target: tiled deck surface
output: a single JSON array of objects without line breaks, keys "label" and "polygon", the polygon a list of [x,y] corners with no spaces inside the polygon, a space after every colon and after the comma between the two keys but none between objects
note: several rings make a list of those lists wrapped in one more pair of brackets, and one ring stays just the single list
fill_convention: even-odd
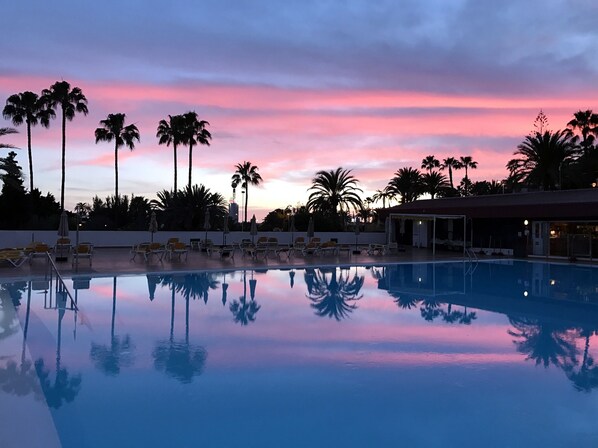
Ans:
[{"label": "tiled deck surface", "polygon": [[[72,265],[70,257],[66,262],[55,262],[59,270],[64,277],[84,275],[93,277],[117,274],[143,274],[149,272],[165,272],[207,270],[219,271],[246,268],[253,269],[276,268],[291,266],[298,268],[305,266],[334,265],[365,265],[404,262],[415,262],[449,260],[463,260],[463,254],[459,252],[438,252],[434,258],[430,249],[407,248],[405,252],[401,252],[395,255],[369,255],[364,251],[358,255],[316,255],[310,256],[292,255],[288,258],[271,255],[266,258],[260,257],[256,260],[243,256],[238,249],[233,258],[221,258],[215,254],[208,256],[205,252],[189,251],[187,261],[183,256],[181,261],[175,260],[170,261],[165,256],[162,262],[153,256],[147,263],[142,256],[137,256],[135,261],[131,261],[131,253],[129,248],[95,248],[92,265],[85,259],[80,260],[78,269]],[[27,262],[17,269],[7,265],[0,266],[0,280],[8,280],[14,278],[24,278],[32,276],[43,276],[47,269],[47,261],[41,258],[35,258],[31,264]]]}]

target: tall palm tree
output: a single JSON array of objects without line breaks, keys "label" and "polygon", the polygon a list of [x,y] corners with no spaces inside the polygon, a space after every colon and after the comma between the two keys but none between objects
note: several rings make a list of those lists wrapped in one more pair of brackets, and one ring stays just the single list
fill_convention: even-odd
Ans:
[{"label": "tall palm tree", "polygon": [[46,107],[46,102],[35,93],[30,91],[26,91],[21,93],[11,95],[7,100],[3,112],[3,118],[11,120],[13,125],[19,126],[25,122],[27,129],[27,137],[29,165],[30,191],[34,190],[34,180],[31,141],[31,127],[35,126],[39,123],[46,128],[49,127],[50,118],[54,118],[55,114],[53,110]]},{"label": "tall palm tree", "polygon": [[454,189],[453,176],[453,169],[456,170],[463,168],[461,162],[453,157],[449,157],[444,159],[440,167],[441,171],[442,170],[448,169],[449,176],[449,180],[451,189]]},{"label": "tall palm tree", "polygon": [[240,184],[243,189],[245,189],[245,201],[244,222],[247,222],[248,210],[248,186],[251,185],[258,186],[263,180],[259,173],[257,172],[259,168],[251,164],[251,162],[246,161],[241,164],[236,165],[236,170],[232,177],[232,182],[235,189]]},{"label": "tall palm tree", "polygon": [[419,170],[409,167],[405,167],[398,170],[393,178],[389,183],[389,188],[396,194],[401,196],[401,203],[405,203],[414,201],[419,197],[422,192],[421,179],[421,173]]},{"label": "tall palm tree", "polygon": [[431,171],[421,176],[421,183],[423,191],[430,194],[432,199],[434,199],[436,195],[443,192],[449,185],[446,180],[446,176],[437,171]]},{"label": "tall palm tree", "polygon": [[561,183],[561,171],[563,166],[572,161],[577,152],[574,144],[571,139],[571,134],[568,130],[560,131],[546,131],[542,134],[538,132],[533,135],[528,135],[513,154],[521,157],[510,160],[507,164],[507,168],[510,172],[511,177],[520,180],[529,185],[540,186],[545,190],[555,189],[556,185]]},{"label": "tall palm tree", "polygon": [[475,169],[477,168],[478,164],[477,162],[473,161],[472,157],[470,156],[461,156],[460,158],[460,162],[461,166],[465,169],[465,178],[469,179],[468,178],[468,168]]},{"label": "tall palm tree", "polygon": [[174,192],[177,192],[177,146],[184,143],[184,137],[183,133],[184,127],[184,119],[182,115],[177,115],[173,116],[169,115],[168,120],[161,120],[159,123],[156,136],[159,140],[160,145],[165,144],[169,147],[172,143],[174,154]]},{"label": "tall palm tree", "polygon": [[118,149],[126,145],[132,151],[135,146],[135,139],[138,143],[140,140],[139,130],[135,124],[125,125],[125,119],[126,117],[124,113],[118,113],[116,114],[108,114],[107,119],[99,121],[102,127],[95,129],[95,134],[96,144],[99,142],[110,142],[114,140],[115,144],[115,199],[118,205],[119,200],[118,179]]},{"label": "tall palm tree", "polygon": [[[580,144],[583,150],[588,150],[590,146],[592,146],[596,136],[598,136],[598,115],[591,110],[584,111],[580,110],[574,114],[574,118],[567,123],[567,127],[573,131],[578,130],[582,136],[582,140]],[[577,141],[579,137],[575,137],[575,141]]]},{"label": "tall palm tree", "polygon": [[372,196],[373,201],[378,203],[381,199],[383,208],[386,208],[386,201],[388,200],[390,206],[390,201],[395,198],[395,194],[389,186],[387,184],[387,186],[380,190],[380,189],[375,191],[377,192]]},{"label": "tall palm tree", "polygon": [[474,161],[473,160],[471,156],[461,156],[460,159],[461,166],[465,169],[465,178],[466,180],[464,184],[465,186],[465,195],[469,194],[468,193],[467,185],[469,185],[468,169],[470,168],[472,169],[476,169],[478,165],[478,163]]},{"label": "tall palm tree", "polygon": [[69,83],[65,81],[60,81],[55,83],[48,89],[42,90],[42,97],[48,108],[52,110],[60,106],[62,114],[61,118],[62,126],[62,157],[61,196],[61,210],[64,210],[65,174],[66,127],[66,121],[72,121],[76,113],[88,114],[87,99],[79,87],[71,87]]},{"label": "tall palm tree", "polygon": [[[0,128],[0,137],[2,137],[6,135],[15,134],[19,132],[16,129],[7,127],[3,127],[5,128]],[[10,144],[4,143],[0,143],[0,149],[16,149],[16,147]]]},{"label": "tall palm tree", "polygon": [[318,171],[312,181],[312,187],[308,190],[313,190],[309,197],[306,205],[308,209],[312,210],[329,211],[336,215],[340,209],[341,212],[353,208],[357,211],[363,208],[362,200],[357,193],[363,191],[357,187],[359,181],[351,174],[351,170],[346,170],[340,167],[335,170],[327,171]]},{"label": "tall palm tree", "polygon": [[203,120],[199,120],[196,111],[191,111],[183,114],[183,143],[189,146],[189,165],[188,184],[188,188],[191,189],[192,183],[192,151],[194,145],[200,144],[209,146],[210,145],[209,141],[212,137],[209,131],[205,127],[210,123]]},{"label": "tall palm tree", "polygon": [[434,168],[439,168],[440,166],[440,160],[436,159],[434,155],[429,155],[422,160],[421,169],[426,169],[431,173]]}]

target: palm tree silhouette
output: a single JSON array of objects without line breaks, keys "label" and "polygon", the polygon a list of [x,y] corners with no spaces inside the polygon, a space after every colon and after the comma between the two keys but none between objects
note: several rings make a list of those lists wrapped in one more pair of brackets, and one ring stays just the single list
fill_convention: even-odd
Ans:
[{"label": "palm tree silhouette", "polygon": [[372,196],[373,201],[375,202],[382,201],[382,207],[386,209],[386,201],[388,201],[390,206],[390,201],[395,198],[395,193],[390,189],[388,185],[386,187],[380,190],[380,189],[375,191],[377,192]]},{"label": "palm tree silhouette", "polygon": [[117,207],[119,200],[118,177],[118,149],[126,145],[132,151],[135,146],[135,139],[138,143],[140,140],[139,130],[135,124],[125,125],[126,114],[122,113],[115,114],[108,114],[106,119],[100,121],[101,126],[95,130],[95,140],[96,144],[100,142],[115,142],[115,198]]},{"label": "palm tree silhouette", "polygon": [[349,272],[334,268],[328,272],[318,269],[314,271],[312,287],[310,292],[309,286],[307,297],[312,301],[311,306],[315,311],[315,314],[322,317],[327,316],[338,321],[348,317],[353,310],[357,308],[357,301],[363,297],[360,292],[365,280],[365,276],[359,276],[356,272],[351,279]]},{"label": "palm tree silhouette", "polygon": [[445,191],[448,186],[448,184],[444,175],[437,171],[430,171],[429,173],[425,173],[421,178],[422,190],[430,194],[432,200],[436,195]]},{"label": "palm tree silhouette", "polygon": [[461,166],[465,169],[465,193],[467,196],[467,185],[468,185],[467,181],[469,181],[468,172],[469,168],[473,169],[477,169],[478,163],[474,161],[473,160],[471,156],[461,156],[460,158],[460,162]]},{"label": "palm tree silhouette", "polygon": [[306,206],[309,210],[332,213],[335,217],[339,217],[339,212],[347,211],[352,208],[356,211],[362,210],[363,205],[358,193],[364,191],[357,187],[359,181],[351,174],[351,170],[346,170],[339,166],[336,170],[326,171],[318,171],[312,181],[312,186],[308,189],[313,191],[309,196]]},{"label": "palm tree silhouette", "polygon": [[169,147],[172,143],[174,156],[174,192],[177,193],[177,146],[184,143],[184,119],[182,115],[176,115],[174,116],[168,115],[168,121],[162,119],[159,123],[156,136],[159,140],[160,145],[165,144]]},{"label": "palm tree silhouette", "polygon": [[246,161],[241,164],[236,165],[236,170],[232,177],[232,186],[235,188],[240,185],[245,191],[245,199],[244,222],[247,222],[248,208],[248,186],[251,185],[258,186],[263,180],[259,173],[257,172],[259,168],[253,165],[249,162]]},{"label": "palm tree silhouette", "polygon": [[395,194],[400,195],[402,204],[414,201],[419,197],[422,192],[422,187],[421,174],[419,170],[408,167],[404,167],[395,172],[394,176],[389,183],[390,190]]},{"label": "palm tree silhouette", "polygon": [[390,292],[388,293],[394,298],[394,302],[399,308],[404,309],[411,309],[417,306],[422,300],[416,297],[417,296],[402,293]]},{"label": "palm tree silhouette", "polygon": [[11,120],[13,125],[19,126],[25,122],[27,129],[27,138],[28,148],[30,187],[30,191],[33,192],[34,186],[34,181],[31,138],[31,127],[36,126],[38,123],[47,128],[49,127],[50,119],[54,118],[55,112],[50,108],[48,108],[46,102],[35,93],[30,91],[26,91],[21,93],[11,95],[6,101],[6,104],[3,110],[3,118]]},{"label": "palm tree silhouette", "polygon": [[442,170],[448,169],[449,175],[449,181],[451,189],[454,189],[453,176],[453,170],[457,170],[463,167],[460,161],[453,157],[449,157],[444,159],[440,167],[441,171]]},{"label": "palm tree silhouette", "polygon": [[538,132],[525,138],[524,142],[520,144],[514,154],[521,157],[510,160],[507,165],[511,177],[526,184],[540,186],[545,190],[551,190],[561,183],[561,171],[563,166],[572,161],[577,152],[575,146],[571,140],[570,130],[565,131],[545,131],[543,135]]},{"label": "palm tree silhouette", "polygon": [[189,146],[189,163],[188,188],[191,189],[192,183],[192,154],[193,146],[198,144],[210,146],[210,142],[209,141],[212,137],[210,133],[205,127],[210,123],[203,120],[199,120],[196,111],[191,111],[183,114],[183,143]]},{"label": "palm tree silhouette", "polygon": [[66,121],[72,121],[76,113],[88,114],[87,99],[79,87],[71,87],[69,83],[65,81],[60,81],[55,83],[48,89],[42,90],[42,99],[49,109],[53,110],[57,107],[60,107],[62,112],[62,156],[61,199],[61,210],[64,210],[65,174],[66,127]]},{"label": "palm tree silhouette", "polygon": [[[579,130],[582,136],[582,139],[580,143],[581,148],[585,151],[591,148],[596,136],[598,136],[598,115],[591,110],[586,110],[584,111],[580,110],[574,113],[574,118],[567,123],[567,127],[573,131]],[[578,136],[574,137],[574,141],[578,141]]]},{"label": "palm tree silhouette", "polygon": [[[4,128],[0,128],[0,137],[2,137],[6,135],[15,134],[19,132],[16,129],[7,127],[2,127]],[[0,143],[0,149],[15,149],[17,148],[13,145],[5,143]]]},{"label": "palm tree silhouette", "polygon": [[96,367],[111,376],[115,376],[119,374],[122,367],[129,367],[133,365],[134,359],[133,351],[135,347],[129,335],[125,335],[122,339],[115,335],[116,292],[117,277],[113,277],[113,299],[111,323],[111,341],[109,347],[99,344],[91,343],[90,357],[95,363]]},{"label": "palm tree silhouette", "polygon": [[422,160],[421,168],[423,169],[427,169],[431,174],[433,170],[435,168],[439,168],[440,166],[440,160],[436,159],[434,155],[429,155]]}]

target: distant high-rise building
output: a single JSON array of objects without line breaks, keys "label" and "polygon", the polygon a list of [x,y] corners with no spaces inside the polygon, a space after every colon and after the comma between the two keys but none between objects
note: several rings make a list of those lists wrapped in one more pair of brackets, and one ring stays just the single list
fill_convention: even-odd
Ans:
[{"label": "distant high-rise building", "polygon": [[229,205],[229,215],[232,220],[236,223],[238,222],[238,214],[239,208],[237,203],[233,202],[232,201]]}]

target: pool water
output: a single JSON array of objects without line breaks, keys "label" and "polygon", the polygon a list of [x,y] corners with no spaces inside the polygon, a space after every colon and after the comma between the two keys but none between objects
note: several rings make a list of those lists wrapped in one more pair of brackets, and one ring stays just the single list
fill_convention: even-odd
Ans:
[{"label": "pool water", "polygon": [[592,267],[503,260],[499,262],[414,264],[326,267],[309,269],[220,272],[68,279],[79,311],[49,283],[39,279],[0,284],[0,416],[4,422],[2,434],[42,433],[40,422],[45,419],[59,444],[65,447],[151,446],[162,447],[396,447],[533,447],[598,446],[598,339],[598,270]]}]

